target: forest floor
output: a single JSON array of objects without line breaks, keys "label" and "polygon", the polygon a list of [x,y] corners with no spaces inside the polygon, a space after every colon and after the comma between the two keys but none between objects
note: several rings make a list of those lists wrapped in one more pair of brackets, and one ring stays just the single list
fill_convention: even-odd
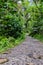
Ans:
[{"label": "forest floor", "polygon": [[43,43],[42,43],[38,40],[31,37],[27,36],[27,38],[19,45],[14,48],[10,49],[2,54],[0,54],[0,58],[7,58],[8,60],[9,61],[2,64],[0,64],[1,65],[43,65]]}]

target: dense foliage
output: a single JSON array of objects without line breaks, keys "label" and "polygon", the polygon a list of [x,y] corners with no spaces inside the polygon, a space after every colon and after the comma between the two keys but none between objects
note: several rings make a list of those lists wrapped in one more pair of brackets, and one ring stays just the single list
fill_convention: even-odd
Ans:
[{"label": "dense foliage", "polygon": [[23,25],[22,20],[23,22],[23,16],[21,15],[20,14],[18,6],[16,2],[15,1],[7,0],[8,1],[2,0],[4,1],[0,0],[0,35],[7,36],[7,37],[12,36],[15,38],[16,38],[22,34],[23,30]]},{"label": "dense foliage", "polygon": [[[30,30],[33,37],[35,34],[43,34],[43,5],[41,3],[41,7],[39,4],[39,9],[34,5],[31,9],[31,14],[30,12],[31,16],[31,20],[30,25]],[[40,12],[40,10],[41,10],[41,11]]]},{"label": "dense foliage", "polygon": [[25,20],[23,16],[23,12],[21,10],[21,5],[20,7],[19,3],[16,3],[19,1],[13,0],[0,0],[0,52],[7,50],[7,49],[15,46],[19,44],[24,38],[24,22]]},{"label": "dense foliage", "polygon": [[27,0],[27,3],[25,3],[25,12],[26,24],[26,28],[29,33],[29,35],[34,36],[36,34],[38,34],[43,35],[43,2],[40,0],[33,0],[33,1],[30,5]]},{"label": "dense foliage", "polygon": [[[43,1],[42,0],[32,0],[32,1],[29,0],[29,3],[28,0],[26,0],[23,2],[23,7],[24,7],[24,16],[25,16],[25,20],[26,22],[25,22],[25,27],[27,27],[25,28],[26,32],[28,32],[30,36],[35,37],[35,38],[39,38],[39,40],[41,40],[42,41],[43,40]],[[41,39],[42,39],[42,40]]]}]

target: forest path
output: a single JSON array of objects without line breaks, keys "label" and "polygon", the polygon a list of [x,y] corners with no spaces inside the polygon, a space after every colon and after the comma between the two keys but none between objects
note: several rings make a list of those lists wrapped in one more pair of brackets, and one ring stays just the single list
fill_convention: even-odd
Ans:
[{"label": "forest path", "polygon": [[14,47],[16,48],[12,48],[12,49],[8,51],[10,53],[5,52],[7,53],[1,54],[0,53],[0,58],[7,58],[9,61],[2,64],[0,64],[1,65],[43,65],[43,44],[37,40],[32,38],[32,37],[27,36],[27,37],[24,42],[21,43],[23,44],[19,44],[21,45]]}]

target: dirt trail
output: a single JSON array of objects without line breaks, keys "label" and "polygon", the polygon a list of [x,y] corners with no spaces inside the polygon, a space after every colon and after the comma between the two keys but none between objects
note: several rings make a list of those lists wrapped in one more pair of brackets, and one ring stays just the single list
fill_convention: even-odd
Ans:
[{"label": "dirt trail", "polygon": [[0,64],[1,65],[43,65],[43,44],[37,40],[30,37],[27,37],[23,43],[18,46],[14,48],[13,48],[7,52],[3,54],[0,54],[0,58],[7,58],[9,61],[3,64]]}]

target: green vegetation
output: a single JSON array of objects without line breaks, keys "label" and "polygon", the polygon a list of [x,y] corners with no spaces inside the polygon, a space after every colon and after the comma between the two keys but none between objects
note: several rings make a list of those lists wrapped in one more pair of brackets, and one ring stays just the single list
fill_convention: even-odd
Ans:
[{"label": "green vegetation", "polygon": [[22,15],[21,8],[19,8],[19,4],[18,6],[17,1],[11,0],[0,0],[0,52],[4,51],[19,44],[24,38],[25,36],[24,27],[23,29],[24,23],[24,19]]},{"label": "green vegetation", "polygon": [[30,36],[34,37],[35,35],[35,39],[36,38],[42,41],[43,41],[43,2],[40,0],[33,0],[32,4],[30,5],[31,4],[27,5],[25,2],[26,6],[24,7],[26,8],[25,12],[26,24],[26,29]]},{"label": "green vegetation", "polygon": [[4,2],[1,0],[0,1],[0,18],[1,16],[0,21],[0,35],[2,36],[6,36],[7,37],[11,36],[15,38],[19,37],[23,32],[23,25],[22,21],[24,21],[22,14],[21,16],[18,8],[18,5],[13,1],[8,0],[6,1],[4,0]]},{"label": "green vegetation", "polygon": [[31,36],[36,38],[43,42],[43,4],[42,6],[43,2],[40,2],[41,1],[39,0],[39,2],[36,3],[36,2],[34,2],[35,4],[31,7],[31,13],[30,11],[31,17],[31,22],[29,22],[29,26],[30,34]]},{"label": "green vegetation", "polygon": [[43,41],[43,35],[37,34],[33,36],[35,37],[33,38],[35,38],[41,41],[42,43]]},{"label": "green vegetation", "polygon": [[43,43],[43,1],[41,0],[32,0],[34,1],[30,3],[28,0],[0,0],[0,52],[2,52],[8,49],[17,45],[25,38],[27,32],[28,34],[29,32],[29,35],[38,39],[42,41]]},{"label": "green vegetation", "polygon": [[15,39],[14,37],[9,37],[9,38],[2,36],[0,36],[0,53],[2,53],[10,48],[14,47],[20,44],[25,38],[25,35],[24,37],[25,34],[22,34],[20,38]]}]

